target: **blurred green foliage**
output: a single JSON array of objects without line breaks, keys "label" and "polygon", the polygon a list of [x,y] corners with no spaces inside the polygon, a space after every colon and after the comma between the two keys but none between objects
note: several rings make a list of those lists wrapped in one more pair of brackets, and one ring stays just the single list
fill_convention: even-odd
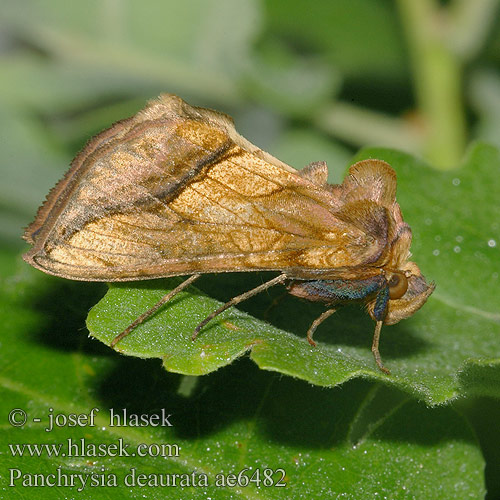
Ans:
[{"label": "blurred green foliage", "polygon": [[[481,140],[500,147],[500,18],[497,0],[316,0],[312,3],[301,0],[91,0],[80,2],[61,0],[4,0],[0,7],[0,257],[2,304],[0,387],[3,415],[14,405],[30,405],[39,411],[51,404],[63,411],[94,406],[129,405],[140,395],[140,410],[149,411],[174,397],[178,413],[190,415],[192,401],[174,396],[177,379],[150,361],[121,359],[89,340],[81,330],[87,310],[104,292],[100,286],[66,283],[18,265],[15,257],[24,247],[20,236],[44,197],[91,135],[140,109],[146,100],[166,91],[176,93],[191,103],[224,111],[233,116],[240,134],[298,169],[311,161],[326,160],[330,166],[332,183],[341,180],[345,166],[361,146],[385,147],[387,158],[401,158],[395,149],[423,158],[437,169],[458,169],[471,141]],[[376,492],[392,498],[407,498],[408,490],[416,498],[469,498],[482,498],[486,484],[489,499],[500,497],[500,437],[496,363],[484,361],[467,365],[455,377],[470,396],[437,413],[371,382],[348,382],[340,392],[324,392],[294,381],[285,382],[242,362],[206,377],[195,391],[196,409],[217,405],[195,424],[204,430],[182,429],[170,436],[155,435],[153,439],[183,440],[190,466],[198,463],[209,471],[247,466],[250,459],[274,468],[294,463],[297,496],[329,498],[344,492],[348,498],[372,498]],[[483,250],[463,244],[461,254],[420,230],[420,242],[415,238],[414,251],[423,256],[437,250],[451,257],[439,267],[430,262],[428,276],[446,284],[440,299],[465,308],[464,318],[482,306],[494,315],[479,336],[500,331],[494,291],[486,297],[479,277],[498,275],[498,264],[482,262],[480,276],[467,264]],[[495,241],[498,251],[500,216],[492,179],[499,179],[498,161],[481,161],[476,154],[477,176],[469,156],[467,179],[476,197],[453,200],[445,216],[419,214],[415,195],[405,218],[438,221],[451,234],[460,226],[473,242]],[[270,409],[266,390],[255,394],[255,405],[241,403],[241,409],[229,416],[225,397],[273,384],[279,394],[289,391],[320,415],[318,428],[308,415],[308,432],[300,439],[284,436],[281,421],[299,436],[305,431],[293,420],[299,401],[277,399]],[[433,175],[419,173],[423,162],[414,160],[410,177],[424,191]],[[370,459],[364,462],[352,452],[353,432],[366,444]],[[455,176],[436,172],[430,194],[437,206],[439,186]],[[244,451],[228,448],[232,433],[248,433]],[[237,496],[271,499],[269,491],[242,489]],[[211,463],[200,448],[222,446],[223,452]],[[443,317],[426,333],[447,327],[453,331],[454,322]],[[456,352],[465,347],[456,331],[451,332]],[[6,428],[5,441],[19,440],[16,429]],[[457,328],[469,330],[468,342],[475,343],[476,325]],[[325,397],[333,416],[330,424],[321,402]],[[115,387],[118,398],[105,388],[105,381]],[[140,385],[162,388],[141,393]],[[175,498],[178,492],[171,490],[161,498]],[[43,467],[53,469],[60,463],[48,461]],[[491,359],[499,357],[491,340]],[[348,473],[331,466],[344,463]],[[146,465],[154,471],[159,463],[152,461]],[[126,378],[131,365],[136,378]],[[33,428],[33,442],[42,439]],[[494,151],[489,145],[475,151]],[[406,423],[415,433],[403,432]],[[124,465],[105,462],[108,468]]]}]

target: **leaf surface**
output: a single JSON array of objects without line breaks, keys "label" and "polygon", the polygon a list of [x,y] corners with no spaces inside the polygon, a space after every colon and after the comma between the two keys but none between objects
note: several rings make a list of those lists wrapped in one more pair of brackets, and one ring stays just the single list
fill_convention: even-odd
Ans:
[{"label": "leaf surface", "polygon": [[[370,351],[373,323],[360,309],[348,307],[324,322],[316,333],[317,348],[310,347],[305,338],[308,325],[325,309],[314,304],[302,303],[294,298],[278,299],[282,291],[271,290],[242,305],[253,315],[232,308],[208,324],[193,343],[190,337],[195,327],[209,314],[224,301],[263,282],[268,276],[233,275],[204,277],[199,285],[208,295],[193,287],[178,296],[119,343],[118,349],[125,354],[143,357],[160,357],[167,370],[190,375],[206,374],[228,364],[246,352],[262,368],[290,375],[320,386],[334,386],[356,377],[372,378],[400,388],[431,404],[443,403],[466,393],[499,396],[498,379],[500,316],[498,297],[500,250],[500,204],[497,194],[500,190],[500,160],[498,150],[488,145],[475,145],[462,166],[448,173],[439,173],[407,155],[395,151],[375,149],[363,151],[356,159],[372,157],[387,160],[398,173],[398,199],[406,220],[413,229],[412,255],[427,278],[436,282],[437,289],[422,309],[409,319],[382,330],[381,354],[392,375],[387,377],[376,368]],[[105,297],[89,314],[87,325],[92,335],[107,343],[180,281],[172,280],[113,285]]]}]

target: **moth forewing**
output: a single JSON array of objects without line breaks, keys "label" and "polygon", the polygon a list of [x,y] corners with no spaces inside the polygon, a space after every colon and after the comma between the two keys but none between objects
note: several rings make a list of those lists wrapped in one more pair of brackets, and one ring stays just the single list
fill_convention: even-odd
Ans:
[{"label": "moth forewing", "polygon": [[[228,302],[222,310],[274,284],[285,283],[292,294],[309,300],[322,301],[332,310],[341,302],[359,301],[365,304],[370,315],[377,323],[373,351],[379,368],[383,368],[377,351],[381,322],[394,323],[413,314],[433,291],[433,284],[427,284],[416,264],[408,261],[411,233],[396,200],[396,175],[388,164],[379,160],[367,160],[354,164],[341,185],[327,185],[327,165],[323,162],[314,163],[299,172],[255,146],[237,133],[231,119],[222,113],[190,106],[175,95],[164,94],[133,117],[117,123],[91,140],[73,162],[70,170],[50,193],[24,237],[34,247],[23,256],[27,262],[44,272],[65,278],[89,281],[126,281],[182,275],[236,271],[274,270],[281,273],[278,277]],[[113,346],[157,309],[157,304],[114,339]],[[306,338],[312,343],[312,332],[330,313],[325,312],[311,327]],[[158,304],[164,304],[175,293],[171,293]],[[407,288],[401,293],[403,279]]]}]

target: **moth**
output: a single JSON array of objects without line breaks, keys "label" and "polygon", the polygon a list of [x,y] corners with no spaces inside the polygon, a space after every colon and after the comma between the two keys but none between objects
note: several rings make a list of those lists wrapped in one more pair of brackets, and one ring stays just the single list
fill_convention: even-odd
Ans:
[{"label": "moth", "polygon": [[417,265],[410,261],[411,229],[404,221],[396,197],[396,176],[394,170],[382,160],[370,159],[353,164],[341,185],[327,184],[327,164],[315,161],[299,172],[260,149],[238,134],[230,117],[215,111],[191,106],[175,95],[163,94],[134,116],[115,124],[92,139],[73,161],[71,168],[51,191],[23,236],[33,247],[23,256],[26,262],[46,273],[74,280],[117,282],[184,275],[189,277],[113,340],[112,347],[166,302],[204,273],[248,271],[278,271],[278,276],[231,300],[208,316],[193,332],[193,341],[201,328],[224,310],[276,284],[284,284],[292,295],[325,304],[328,308],[312,323],[306,338],[314,346],[313,332],[343,302],[360,301],[376,323],[372,351],[378,368],[388,374],[379,354],[379,341],[382,324],[394,324],[416,312],[434,290],[434,284],[426,282]]}]

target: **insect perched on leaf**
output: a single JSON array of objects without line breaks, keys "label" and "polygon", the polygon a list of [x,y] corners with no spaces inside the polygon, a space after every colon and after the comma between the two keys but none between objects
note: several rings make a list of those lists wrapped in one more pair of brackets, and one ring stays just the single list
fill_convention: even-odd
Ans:
[{"label": "insect perched on leaf", "polygon": [[338,304],[350,301],[362,302],[376,323],[372,351],[379,369],[388,373],[381,360],[378,347],[382,323],[392,324],[410,316],[421,307],[434,289],[434,284],[427,284],[416,264],[410,261],[411,229],[404,221],[396,198],[396,174],[386,162],[373,159],[355,163],[341,185],[328,185],[326,162],[317,162],[297,171],[252,144],[237,133],[229,116],[211,110],[193,107],[174,95],[165,94],[134,116],[115,124],[92,139],[74,160],[70,170],[51,192],[23,237],[34,247],[23,256],[27,263],[47,273],[69,279],[91,281],[124,281],[184,275],[192,275],[147,311],[112,341],[113,346],[172,297],[204,273],[268,270],[280,271],[278,276],[231,300],[208,316],[194,331],[193,340],[204,325],[224,310],[278,283],[285,284],[292,295],[325,303],[329,308],[314,321],[307,334],[308,343],[314,345],[313,334],[318,325],[335,311]]}]

